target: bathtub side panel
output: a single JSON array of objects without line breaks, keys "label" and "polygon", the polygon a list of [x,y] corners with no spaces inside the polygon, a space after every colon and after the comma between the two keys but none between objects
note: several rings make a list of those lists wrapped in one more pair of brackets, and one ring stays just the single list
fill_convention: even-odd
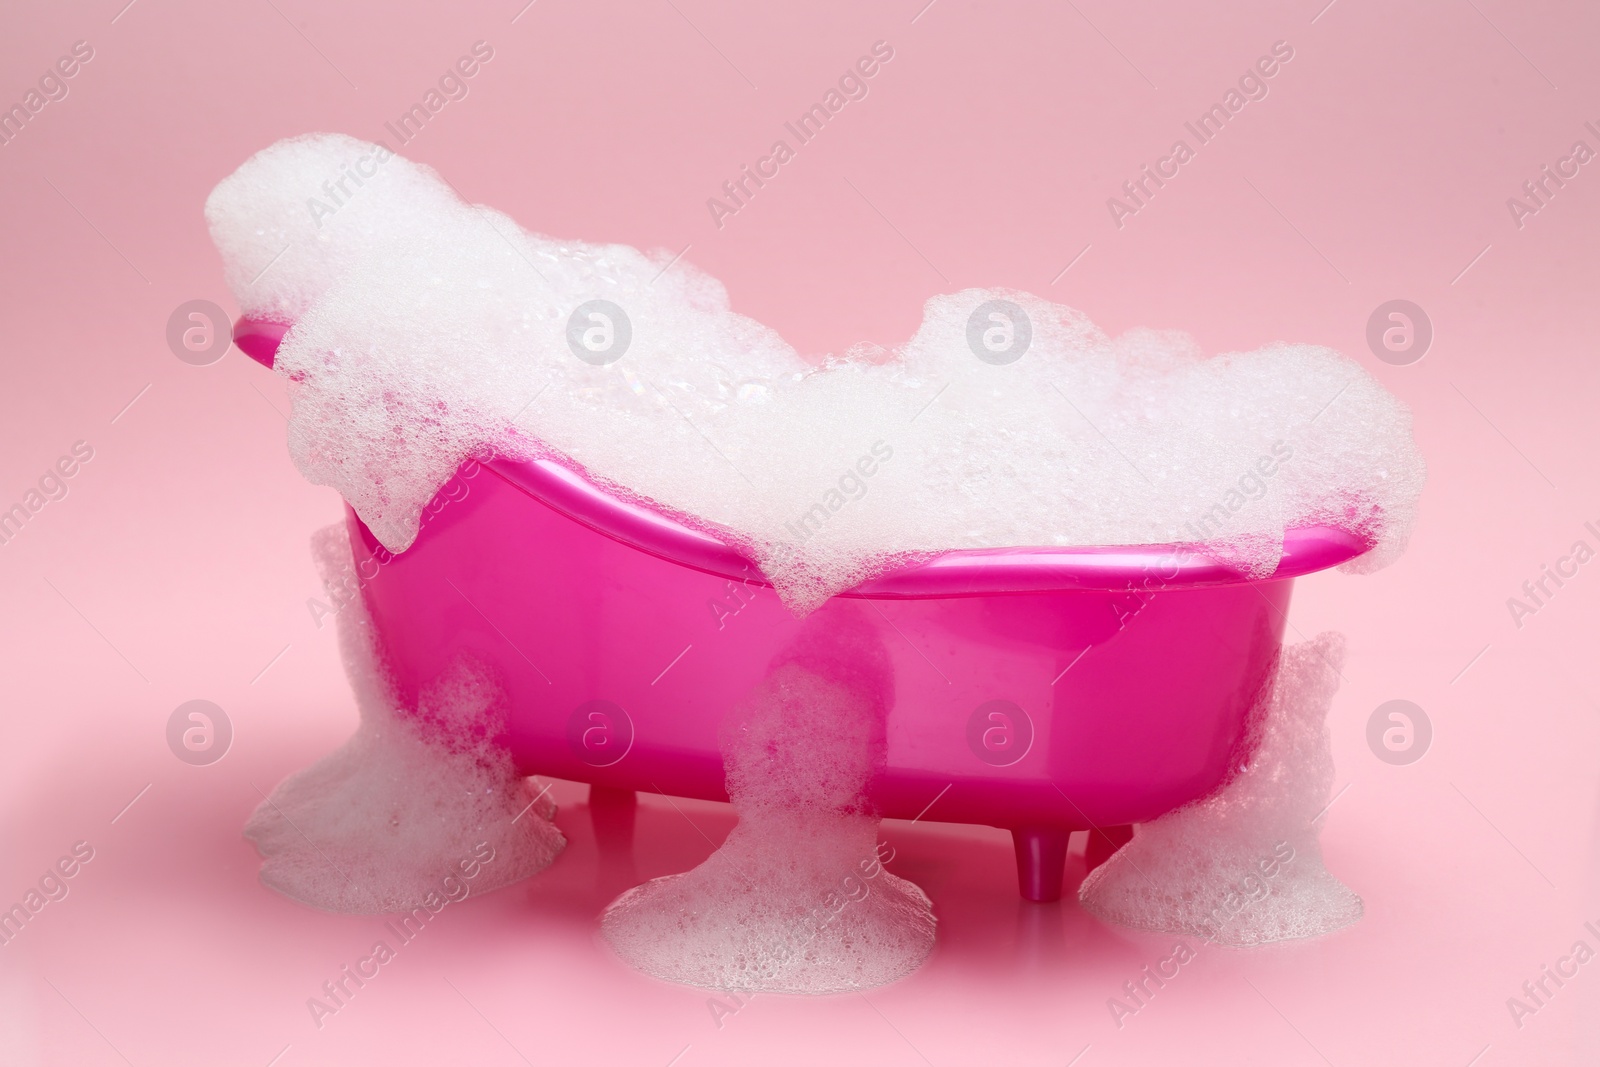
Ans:
[{"label": "bathtub side panel", "polygon": [[[885,816],[1001,825],[1115,825],[1146,820],[1207,792],[1221,780],[1244,731],[1250,703],[1279,645],[1289,581],[1165,590],[1148,595],[1086,589],[940,599],[850,601],[888,658],[894,696],[884,723],[885,761],[872,795]],[[413,548],[379,566],[364,591],[402,687],[411,696],[465,655],[492,668],[511,708],[509,745],[524,772],[707,799],[725,799],[717,732],[799,634],[802,626],[767,587],[694,570],[640,551],[565,516],[485,468],[431,516]],[[371,558],[375,543],[354,523],[357,559]]]}]

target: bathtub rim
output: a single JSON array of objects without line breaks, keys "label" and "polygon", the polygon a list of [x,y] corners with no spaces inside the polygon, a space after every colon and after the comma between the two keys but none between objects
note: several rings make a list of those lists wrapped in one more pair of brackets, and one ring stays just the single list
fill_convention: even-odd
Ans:
[{"label": "bathtub rim", "polygon": [[[1140,545],[1046,546],[947,550],[896,567],[837,595],[864,599],[911,599],[1018,594],[1070,589],[1124,589],[1140,591],[1287,579],[1341,565],[1372,549],[1371,542],[1358,534],[1326,524],[1285,530],[1279,564],[1271,574],[1252,576],[1192,543]],[[664,560],[751,586],[772,586],[755,561],[732,543],[663,512],[616,494],[555,457],[526,460],[495,456],[482,465],[512,486],[592,530]],[[233,341],[250,357],[270,369],[288,324],[241,318],[234,324]],[[376,537],[361,523],[360,533],[376,545]]]},{"label": "bathtub rim", "polygon": [[[915,599],[1035,593],[1073,589],[1145,591],[1289,579],[1342,564],[1371,548],[1363,538],[1332,526],[1312,526],[1285,531],[1282,557],[1273,574],[1254,577],[1189,545],[1023,547],[949,550],[890,570],[837,595],[865,599]],[[756,563],[734,545],[667,515],[622,498],[554,459],[520,460],[497,457],[484,464],[489,471],[531,497],[592,530],[664,560],[751,586],[771,587]]]}]

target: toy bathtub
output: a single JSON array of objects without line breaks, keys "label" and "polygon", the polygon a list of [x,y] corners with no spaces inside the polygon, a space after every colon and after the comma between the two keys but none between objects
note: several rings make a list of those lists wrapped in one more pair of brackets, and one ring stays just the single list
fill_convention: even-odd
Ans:
[{"label": "toy bathtub", "polygon": [[[1339,564],[1370,547],[1350,532],[1318,526],[1288,532],[1281,564],[1269,579],[1252,581],[1205,555],[1171,546],[962,550],[879,577],[831,600],[810,623],[843,601],[878,634],[894,687],[883,725],[883,759],[869,797],[883,817],[994,825],[1013,833],[1022,896],[1040,902],[1059,899],[1070,833],[1089,830],[1086,861],[1095,866],[1131,837],[1131,828],[1211,792],[1241,756],[1252,706],[1280,646],[1293,577]],[[510,745],[520,771],[589,783],[594,801],[627,812],[635,791],[726,801],[718,727],[802,628],[746,557],[712,536],[608,493],[559,463],[500,460],[468,465],[436,498],[415,544],[390,557],[351,510],[347,520],[364,595],[404,696],[412,696],[465,652],[496,669],[511,702]],[[284,327],[240,320],[234,338],[244,352],[270,367]]]}]

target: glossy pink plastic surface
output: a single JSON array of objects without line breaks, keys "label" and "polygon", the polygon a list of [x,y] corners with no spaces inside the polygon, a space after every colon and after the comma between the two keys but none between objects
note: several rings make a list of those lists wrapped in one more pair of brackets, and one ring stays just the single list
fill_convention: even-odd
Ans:
[{"label": "glossy pink plastic surface", "polygon": [[[894,697],[885,724],[886,757],[872,795],[883,815],[1017,826],[1040,824],[1079,829],[1144,821],[1208,791],[1221,780],[1243,729],[1245,713],[1278,648],[1289,598],[1288,580],[1163,586],[1152,573],[1149,587],[973,592],[970,574],[952,594],[868,599],[864,613],[892,663]],[[588,525],[527,490],[527,466],[499,461],[447,485],[418,540],[408,551],[389,558],[352,512],[350,524],[365,595],[407,700],[466,654],[497,669],[512,707],[511,748],[523,770],[614,787],[725,800],[717,733],[724,720],[799,635],[801,624],[767,587],[660,557],[597,529],[615,514]],[[1064,573],[1062,586],[1100,576]],[[849,600],[841,597],[817,613],[843,611]]]},{"label": "glossy pink plastic surface", "polygon": [[[1368,547],[1350,534],[1327,527],[1290,531],[1278,572],[1255,582],[1194,551],[1164,547],[958,551],[879,577],[798,620],[735,548],[647,507],[620,500],[557,462],[499,460],[469,463],[435,496],[415,544],[399,555],[386,553],[352,511],[348,521],[363,592],[406,702],[464,656],[492,667],[510,704],[510,748],[521,770],[610,788],[725,800],[719,732],[777,663],[796,659],[844,686],[866,686],[883,713],[880,766],[869,795],[883,816],[992,824],[1015,831],[1023,895],[1041,901],[1058,895],[1067,832],[1103,828],[1112,849],[1126,839],[1126,826],[1151,819],[1215,789],[1241,754],[1249,712],[1280,644],[1293,576],[1344,562]],[[807,651],[828,628],[852,635],[842,656]],[[248,331],[250,355],[271,366],[271,345]],[[887,670],[857,671],[851,663],[864,657]]]},{"label": "glossy pink plastic surface", "polygon": [[235,324],[233,330],[233,342],[247,355],[270,369],[273,365],[276,351],[289,326],[281,324],[240,318]]}]

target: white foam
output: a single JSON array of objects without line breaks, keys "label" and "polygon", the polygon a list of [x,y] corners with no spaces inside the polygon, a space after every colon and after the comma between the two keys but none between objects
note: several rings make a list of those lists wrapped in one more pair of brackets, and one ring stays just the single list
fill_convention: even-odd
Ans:
[{"label": "white foam", "polygon": [[1219,792],[1138,827],[1132,840],[1083,880],[1079,896],[1085,907],[1102,919],[1130,927],[1199,937],[1235,947],[1319,936],[1358,921],[1363,912],[1361,898],[1326,870],[1320,849],[1320,816],[1329,802],[1335,773],[1326,718],[1338,686],[1344,646],[1342,634],[1327,633],[1281,652],[1274,678],[1258,704],[1249,761]]},{"label": "white foam", "polygon": [[[847,358],[808,362],[765,326],[732,312],[720,283],[668,255],[540,237],[493,210],[463,204],[433,171],[395,158],[316,226],[308,204],[363,146],[349,138],[318,135],[283,141],[252,158],[213,192],[206,214],[245,313],[295,323],[278,354],[278,370],[294,380],[290,452],[308,479],[338,488],[391,551],[412,543],[425,502],[476,447],[516,456],[558,454],[602,481],[722,533],[753,556],[791,606],[801,611],[899,562],[957,548],[1206,542],[1254,577],[1275,569],[1286,527],[1330,523],[1368,536],[1377,547],[1352,568],[1381,567],[1403,550],[1425,473],[1405,408],[1356,363],[1324,347],[1285,344],[1206,358],[1185,334],[1139,330],[1111,339],[1079,312],[1023,293],[973,290],[930,298],[920,330],[892,352],[860,345]],[[568,319],[594,298],[620,305],[632,326],[632,343],[614,365],[592,366],[568,347]],[[1033,336],[1023,357],[1005,366],[981,361],[969,343],[969,321],[989,299],[1007,299],[1025,311]]]},{"label": "white foam", "polygon": [[[334,753],[282,782],[256,810],[244,830],[263,857],[262,883],[292,898],[329,911],[371,913],[411,910],[453,895],[458,884],[477,894],[525,878],[546,868],[566,845],[562,833],[550,823],[556,809],[517,774],[499,736],[505,721],[504,703],[489,674],[464,661],[435,681],[411,710],[400,706],[384,669],[379,642],[362,599],[357,595],[338,614],[337,625],[345,667],[362,716],[357,733]],[[320,572],[329,590],[353,588],[353,565],[345,527],[338,525],[321,530],[312,541]],[[485,863],[478,843],[487,843],[493,859]]]},{"label": "white foam", "polygon": [[395,155],[383,147],[335,133],[287,138],[256,155],[215,187],[204,208],[212,238],[223,255],[227,282],[247,317],[289,325],[298,320],[345,270],[369,258],[376,249],[407,235],[408,225],[427,228],[429,215],[451,210],[460,201],[433,169]]},{"label": "white foam", "polygon": [[882,649],[869,629],[845,610],[829,609],[729,719],[722,738],[728,791],[740,820],[717,852],[691,871],[647,882],[621,895],[604,913],[602,931],[621,957],[647,974],[691,985],[739,992],[836,993],[873,987],[906,976],[922,963],[934,944],[935,921],[929,899],[917,886],[882,869],[877,839],[878,819],[865,804],[864,791],[882,754],[887,677]]}]

